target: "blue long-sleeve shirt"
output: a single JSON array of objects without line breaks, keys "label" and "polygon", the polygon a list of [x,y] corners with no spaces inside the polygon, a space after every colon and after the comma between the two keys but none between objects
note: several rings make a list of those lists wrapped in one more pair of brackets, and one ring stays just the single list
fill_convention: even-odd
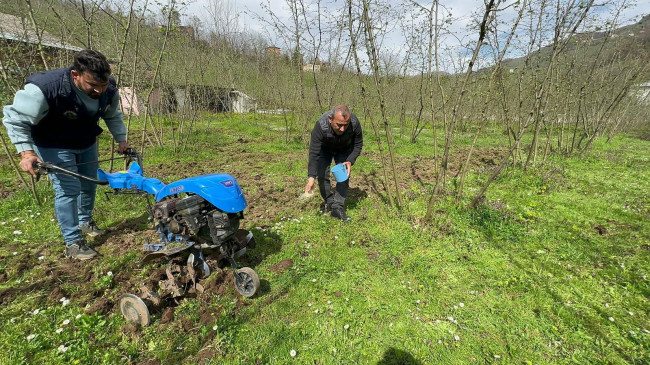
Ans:
[{"label": "blue long-sleeve shirt", "polygon": [[[12,105],[8,105],[3,108],[3,123],[6,127],[9,138],[16,148],[18,153],[30,150],[34,150],[34,143],[31,134],[31,126],[37,125],[42,118],[46,116],[49,110],[49,105],[43,93],[39,87],[33,84],[26,84],[23,89],[19,90],[16,94]],[[123,115],[119,107],[119,93],[115,93],[109,108],[103,116],[106,125],[117,142],[121,142],[126,140],[126,128],[123,122]],[[99,107],[99,100],[91,98],[75,86],[72,87],[89,111],[97,111]]]}]

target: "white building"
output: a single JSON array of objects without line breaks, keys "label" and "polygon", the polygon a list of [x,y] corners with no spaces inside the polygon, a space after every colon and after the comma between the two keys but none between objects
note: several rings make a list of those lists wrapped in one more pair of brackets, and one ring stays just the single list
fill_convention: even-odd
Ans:
[{"label": "white building", "polygon": [[640,102],[650,105],[650,81],[637,85],[636,86],[636,91],[635,93]]}]

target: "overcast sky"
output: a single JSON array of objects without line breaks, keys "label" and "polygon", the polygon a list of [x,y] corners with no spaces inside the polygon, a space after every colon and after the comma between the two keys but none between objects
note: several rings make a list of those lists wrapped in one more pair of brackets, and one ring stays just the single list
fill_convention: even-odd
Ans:
[{"label": "overcast sky", "polygon": [[[265,28],[264,24],[256,19],[255,14],[258,17],[267,17],[262,9],[261,4],[270,4],[272,11],[285,19],[289,19],[290,13],[285,0],[190,0],[184,12],[187,15],[195,15],[201,18],[206,16],[206,7],[208,3],[216,1],[219,2],[229,2],[236,10],[243,24],[256,31],[264,32]],[[483,0],[442,0],[441,5],[448,9],[453,13],[453,17],[457,19],[468,19],[472,12],[483,6]],[[626,1],[629,5],[628,9],[624,11],[622,18],[627,23],[634,21],[639,20],[642,15],[650,14],[650,1],[644,0],[638,0],[636,1]],[[323,6],[333,8],[345,6],[345,0],[321,0]],[[432,1],[416,0],[424,6],[429,7]],[[388,2],[397,6],[403,2],[399,0],[389,0]],[[310,3],[310,0],[305,0],[305,3]]]},{"label": "overcast sky", "polygon": [[[190,16],[195,16],[208,23],[210,17],[207,8],[208,4],[215,2],[228,5],[237,16],[240,29],[257,32],[270,42],[286,51],[287,42],[282,40],[267,22],[272,21],[263,7],[267,7],[284,23],[291,24],[290,12],[285,0],[190,0],[191,2],[182,10],[184,22],[188,20]],[[472,14],[483,8],[483,0],[441,0],[441,5],[453,20],[449,27],[449,34],[447,39],[440,42],[450,44],[454,43],[458,46],[463,43],[475,42],[476,35],[475,31],[470,34],[466,32],[468,25],[472,24]],[[404,54],[405,42],[401,24],[410,21],[411,17],[402,11],[397,14],[402,15],[403,19],[391,16],[385,20],[389,22],[388,27],[392,29],[385,37],[381,48],[384,52],[396,54]],[[618,23],[624,25],[638,21],[643,15],[650,14],[650,0],[613,0],[620,4],[627,4],[626,8],[622,13]],[[333,13],[345,6],[345,0],[321,0],[321,6],[325,8],[323,12],[323,17]],[[409,0],[387,0],[396,9],[404,9],[403,2],[408,4]],[[592,14],[608,14],[609,10],[602,7],[595,7]],[[431,0],[415,0],[420,4],[427,8],[431,6]],[[501,17],[507,18],[507,10],[499,13]],[[503,26],[504,31],[510,26],[506,22]],[[304,0],[305,5],[316,1]],[[511,6],[512,15],[514,17],[514,11]],[[462,52],[458,51],[459,56],[462,57]],[[514,0],[507,3],[515,3]]]}]

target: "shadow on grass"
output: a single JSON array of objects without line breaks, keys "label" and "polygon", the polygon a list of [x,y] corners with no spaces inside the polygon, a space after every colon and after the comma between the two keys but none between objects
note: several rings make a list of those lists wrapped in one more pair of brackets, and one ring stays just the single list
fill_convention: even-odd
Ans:
[{"label": "shadow on grass", "polygon": [[267,256],[272,255],[281,250],[284,243],[278,234],[271,232],[265,232],[253,227],[250,231],[256,239],[256,245],[255,249],[250,250],[237,261],[240,267],[245,265],[253,268],[263,262]]},{"label": "shadow on grass", "polygon": [[368,193],[365,191],[357,187],[354,187],[349,189],[347,200],[347,208],[349,209],[353,209],[357,207],[360,202],[368,197]]},{"label": "shadow on grass", "polygon": [[[110,227],[103,235],[97,237],[93,240],[92,247],[101,246],[108,242],[111,238],[116,237],[123,235],[125,230],[134,230],[139,231],[144,229],[141,228],[148,225],[148,212],[142,212],[139,216],[130,218]],[[142,248],[145,242],[143,242],[137,247]]]},{"label": "shadow on grass", "polygon": [[[372,172],[363,176],[363,181],[378,198],[386,205],[390,203],[389,199],[386,193],[386,187],[382,179],[377,176],[377,171]],[[376,185],[378,181],[381,186]]]},{"label": "shadow on grass", "polygon": [[383,357],[376,365],[419,365],[423,363],[415,359],[412,355],[405,351],[391,347],[384,353]]},{"label": "shadow on grass", "polygon": [[265,296],[271,292],[271,285],[269,281],[264,279],[260,279],[260,286],[256,294],[255,293],[255,297],[260,297]]},{"label": "shadow on grass", "polygon": [[[575,265],[562,264],[561,261],[545,260],[537,260],[535,254],[527,253],[533,246],[542,249],[534,245],[530,247],[522,246],[526,239],[528,225],[519,219],[509,216],[509,212],[497,206],[482,205],[468,212],[472,225],[481,231],[490,241],[490,245],[503,252],[518,273],[522,273],[533,280],[537,290],[546,294],[555,303],[559,305],[558,309],[533,308],[533,310],[538,317],[547,314],[567,327],[585,332],[588,337],[601,340],[611,338],[610,327],[617,326],[622,334],[627,332],[622,324],[606,322],[613,313],[592,300],[576,300],[580,305],[565,305],[570,294],[563,292],[562,286],[556,286],[555,281],[550,282],[546,280],[548,274],[552,277],[580,278],[590,275],[595,278],[609,267],[617,267],[619,263],[602,254],[603,248],[590,238],[575,239],[572,243],[586,258],[583,262],[575,261]],[[610,346],[625,362],[634,362],[634,352],[615,342]],[[622,257],[625,248],[619,245],[609,249],[609,257]],[[566,255],[570,257],[572,253],[564,253],[552,246],[543,250],[544,254]],[[615,285],[626,287],[631,285],[618,275],[614,281]],[[575,292],[581,292],[579,285]],[[637,346],[641,344],[632,339]],[[610,243],[604,246],[614,246]],[[611,277],[604,280],[613,280]]]}]

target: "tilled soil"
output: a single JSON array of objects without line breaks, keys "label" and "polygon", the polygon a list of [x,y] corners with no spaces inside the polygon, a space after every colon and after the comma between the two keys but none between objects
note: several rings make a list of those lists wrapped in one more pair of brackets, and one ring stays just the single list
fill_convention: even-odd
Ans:
[{"label": "tilled soil", "polygon": [[[131,260],[117,271],[110,290],[100,289],[93,285],[100,278],[96,277],[94,261],[77,261],[64,258],[61,243],[45,243],[38,253],[21,251],[14,243],[7,243],[5,252],[19,251],[19,255],[0,257],[0,261],[6,263],[6,271],[0,275],[0,284],[19,277],[39,264],[44,274],[19,287],[0,288],[0,305],[10,302],[25,292],[40,291],[47,293],[44,299],[47,305],[56,305],[64,297],[85,308],[85,313],[118,313],[117,298],[124,293],[140,294],[143,285],[155,291],[158,282],[166,277],[164,265],[151,271],[147,279],[141,279],[137,275],[142,268],[139,260]],[[227,167],[219,167],[216,172],[214,164],[173,161],[163,164],[145,165],[145,175],[166,181],[165,177],[178,175],[180,163],[184,177],[220,172],[226,172],[234,176],[244,191],[248,204],[241,228],[269,227],[283,217],[318,211],[320,200],[317,192],[314,199],[299,202],[298,197],[303,191],[306,178],[289,176],[283,179],[284,185],[280,186],[267,176],[264,169],[271,156],[260,152],[250,152],[245,149],[245,140],[229,148],[237,151],[219,152],[229,156]],[[192,294],[201,301],[198,323],[184,316],[175,314],[176,301],[165,297],[161,306],[151,311],[155,318],[154,325],[167,326],[177,326],[187,333],[195,333],[201,325],[210,327],[225,309],[213,305],[214,296],[229,296],[236,300],[235,307],[230,314],[234,315],[249,303],[236,292],[231,270],[215,270],[210,277],[200,282],[204,289],[203,293]],[[144,211],[140,217],[107,228],[107,234],[92,241],[94,248],[104,257],[113,257],[140,250],[146,238],[154,242],[158,234],[152,229],[140,229],[146,225],[147,215]],[[414,158],[399,157],[394,161],[401,191],[410,191],[414,183],[422,188],[433,183],[435,178],[434,166],[431,156],[419,156]],[[350,206],[355,207],[362,199],[373,198],[386,201],[383,183],[383,171],[379,169],[365,174],[358,173],[353,168],[351,180]],[[505,148],[497,150],[478,150],[470,161],[471,168],[487,171],[497,166],[506,152]],[[202,363],[220,353],[220,349],[207,345],[196,356],[196,363]],[[282,157],[290,170],[297,161],[304,161],[306,152],[288,153]],[[294,261],[285,259],[270,266],[270,271],[279,274],[291,268]],[[450,163],[450,175],[456,175],[465,151],[452,156]],[[0,197],[7,197],[22,187],[18,183],[0,186]],[[124,332],[135,337],[140,336],[139,327],[131,324]],[[380,162],[380,156],[372,153],[364,153],[361,157]],[[55,256],[56,260],[43,262],[36,259],[41,254],[50,257]],[[269,303],[287,294],[280,293],[264,301]],[[152,358],[139,364],[155,364],[160,362]],[[100,187],[97,205],[107,204],[101,197]],[[0,160],[0,164],[9,163],[4,155]],[[363,217],[368,212],[358,211],[357,216]],[[215,262],[210,262],[210,267],[216,267]],[[74,292],[70,292],[69,288],[75,288]],[[369,258],[374,259],[371,252]]]}]

